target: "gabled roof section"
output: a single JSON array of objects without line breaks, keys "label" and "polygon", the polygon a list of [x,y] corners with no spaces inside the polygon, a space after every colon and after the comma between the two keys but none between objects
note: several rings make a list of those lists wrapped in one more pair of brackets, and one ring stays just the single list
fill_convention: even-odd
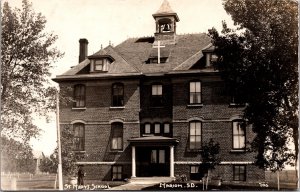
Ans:
[{"label": "gabled roof section", "polygon": [[193,66],[196,66],[204,57],[204,51],[211,51],[213,48],[210,37],[204,33],[197,34],[176,35],[175,44],[168,44],[164,47],[160,48],[161,57],[168,57],[167,62],[158,64],[156,63],[148,63],[150,57],[157,57],[157,48],[153,48],[153,37],[134,38],[130,38],[115,47],[109,46],[96,52],[88,58],[99,57],[109,57],[113,58],[113,62],[111,63],[107,72],[89,72],[90,64],[90,60],[86,59],[55,79],[70,79],[78,77],[79,78],[100,78],[104,77],[106,78],[111,77],[144,75],[158,74],[177,73],[187,72],[194,69]]},{"label": "gabled roof section", "polygon": [[203,51],[204,53],[206,49],[207,51],[208,52],[213,51],[213,46],[211,43],[209,44],[205,47],[196,53],[191,57],[175,68],[172,70],[187,70],[189,69],[198,61],[204,56],[203,53]]},{"label": "gabled roof section", "polygon": [[[126,60],[111,46],[109,46],[105,48],[100,50],[94,54],[90,56],[88,56],[89,59],[86,59],[66,72],[61,75],[62,76],[70,76],[80,74],[81,69],[82,70],[89,65],[90,65],[90,59],[96,58],[105,58],[105,57],[109,58],[112,62],[109,67],[109,69],[106,74],[110,74],[129,73],[139,73],[139,72],[135,67],[128,64]],[[101,73],[98,74],[101,75]]]},{"label": "gabled roof section", "polygon": [[170,145],[179,143],[179,140],[175,138],[166,137],[160,136],[149,136],[145,137],[142,137],[129,139],[128,141],[133,145],[151,145],[159,143],[159,145]]},{"label": "gabled roof section", "polygon": [[153,15],[154,18],[158,16],[164,16],[171,15],[175,16],[177,23],[179,20],[179,18],[176,12],[173,11],[168,1],[166,0],[164,0],[158,11],[155,13]]},{"label": "gabled roof section", "polygon": [[[140,41],[139,38],[132,38],[128,39],[122,43],[115,47],[115,49],[129,64],[133,66],[137,69],[144,74],[151,73],[164,73],[172,71],[177,68],[181,70],[188,70],[194,63],[197,59],[199,60],[203,55],[201,51],[208,46],[211,42],[211,38],[204,33],[196,34],[176,35],[176,44],[169,44],[164,48],[160,49],[162,54],[164,54],[164,50],[168,50],[169,57],[168,62],[159,64],[145,64],[149,57],[155,54],[152,43],[148,41]],[[186,62],[186,64],[182,63]],[[181,65],[181,67],[177,67]]]},{"label": "gabled roof section", "polygon": [[108,73],[115,73],[113,74],[120,73],[131,73],[140,72],[135,67],[131,65],[119,54],[115,48],[110,45],[103,49],[90,56],[92,57],[99,56],[104,56],[102,57],[108,56],[114,59],[114,62],[111,63],[109,68]]},{"label": "gabled roof section", "polygon": [[203,52],[213,52],[215,50],[215,46],[212,44],[211,44],[208,46],[204,49],[203,48]]},{"label": "gabled roof section", "polygon": [[70,69],[64,73],[60,75],[66,76],[75,75],[81,71],[83,69],[89,65],[90,63],[89,59],[85,59],[85,60],[78,64],[79,65],[74,66]]}]

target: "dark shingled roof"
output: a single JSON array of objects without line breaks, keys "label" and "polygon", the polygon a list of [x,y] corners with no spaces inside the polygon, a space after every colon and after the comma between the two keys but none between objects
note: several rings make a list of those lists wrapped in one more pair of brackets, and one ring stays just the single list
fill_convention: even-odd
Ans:
[{"label": "dark shingled roof", "polygon": [[[106,76],[109,74],[115,74],[134,73],[139,73],[139,71],[133,66],[127,63],[127,61],[111,46],[109,46],[105,48],[100,50],[94,54],[88,57],[105,56],[109,56],[113,58],[114,60],[110,65],[109,69],[107,73],[98,73],[98,76],[102,76],[100,75]],[[61,75],[65,76],[70,75],[75,75],[81,70],[85,67],[90,64],[90,63],[89,59],[85,59],[85,60],[76,66],[72,68],[63,74]]]},{"label": "dark shingled roof", "polygon": [[144,137],[134,138],[127,140],[131,143],[140,143],[144,144],[149,143],[155,143],[159,142],[160,144],[163,143],[177,143],[179,142],[178,139],[174,138],[159,136],[148,136]]},{"label": "dark shingled roof", "polygon": [[[208,46],[211,42],[211,38],[202,32],[201,34],[196,34],[176,35],[176,44],[168,44],[165,48],[161,48],[161,50],[166,49],[169,54],[169,60],[167,63],[155,64],[146,64],[146,62],[153,52],[152,43],[145,41],[140,41],[139,38],[132,38],[128,39],[114,48],[126,59],[126,61],[132,65],[141,72],[145,74],[148,73],[162,72],[166,72],[171,71],[193,56],[200,51]],[[190,65],[185,66],[181,67],[180,70],[189,70]]]},{"label": "dark shingled roof", "polygon": [[184,71],[188,70],[203,57],[203,50],[209,50],[213,48],[211,45],[211,38],[204,33],[200,33],[198,34],[194,34],[176,35],[175,44],[165,44],[165,47],[161,48],[161,57],[168,57],[168,62],[159,64],[147,63],[145,62],[149,60],[149,58],[157,56],[157,48],[153,48],[154,41],[154,37],[130,38],[121,43],[115,47],[109,46],[97,52],[89,57],[89,58],[97,56],[108,56],[112,57],[114,61],[110,65],[108,72],[100,73],[94,73],[90,74],[86,72],[82,73],[84,71],[89,71],[90,60],[86,59],[66,72],[54,79],[72,78],[76,76],[89,77],[87,76],[100,77],[118,76],[122,74],[122,76],[140,74],[145,74],[166,73]]}]

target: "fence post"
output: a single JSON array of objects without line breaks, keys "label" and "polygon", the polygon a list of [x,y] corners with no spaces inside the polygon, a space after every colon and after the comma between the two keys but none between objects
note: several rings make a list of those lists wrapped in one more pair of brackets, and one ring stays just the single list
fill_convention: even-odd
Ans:
[{"label": "fence post", "polygon": [[278,192],[280,189],[280,177],[279,170],[277,170],[277,184]]},{"label": "fence post", "polygon": [[54,189],[56,189],[57,181],[57,173],[55,176]]},{"label": "fence post", "polygon": [[17,184],[16,179],[14,176],[11,181],[11,190],[17,190]]}]

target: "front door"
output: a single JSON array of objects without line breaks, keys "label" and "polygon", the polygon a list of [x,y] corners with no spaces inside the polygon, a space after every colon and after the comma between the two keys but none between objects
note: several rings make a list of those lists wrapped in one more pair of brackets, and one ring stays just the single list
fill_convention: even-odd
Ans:
[{"label": "front door", "polygon": [[141,177],[162,176],[169,176],[170,174],[170,154],[169,156],[170,151],[169,148],[163,147],[154,147],[156,148],[150,147],[145,147],[141,148],[137,148],[137,176]]}]

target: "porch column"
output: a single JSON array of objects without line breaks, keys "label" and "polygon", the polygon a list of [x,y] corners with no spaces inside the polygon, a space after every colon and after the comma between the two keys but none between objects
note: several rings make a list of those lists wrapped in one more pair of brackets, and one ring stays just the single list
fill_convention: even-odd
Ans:
[{"label": "porch column", "polygon": [[174,177],[174,146],[170,146],[170,177]]},{"label": "porch column", "polygon": [[135,151],[136,153],[135,148],[135,146],[132,146],[132,176],[130,177],[136,177],[136,156]]}]

